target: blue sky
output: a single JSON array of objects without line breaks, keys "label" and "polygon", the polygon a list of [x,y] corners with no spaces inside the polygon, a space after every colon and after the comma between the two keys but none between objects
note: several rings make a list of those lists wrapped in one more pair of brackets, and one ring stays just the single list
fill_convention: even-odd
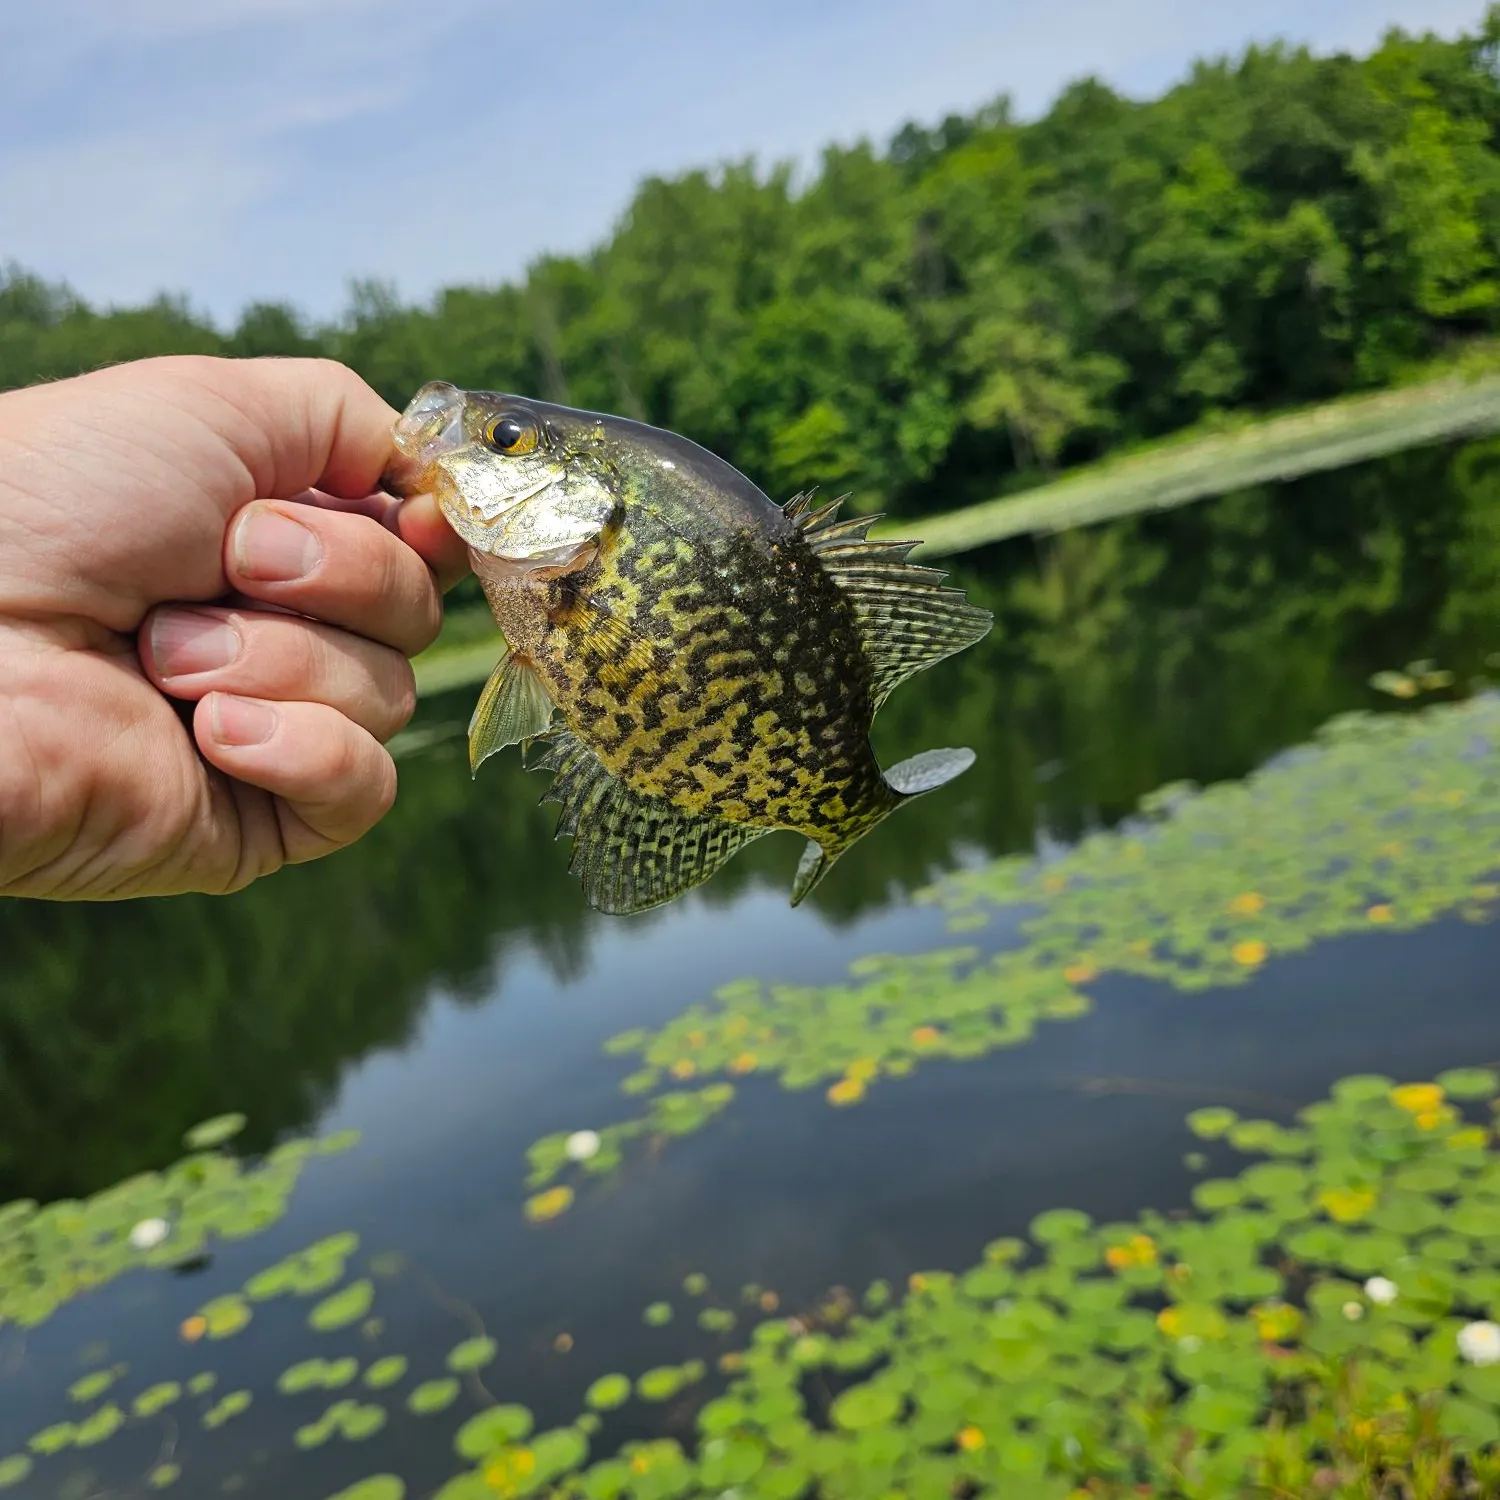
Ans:
[{"label": "blue sky", "polygon": [[703,0],[429,0],[44,0],[7,32],[7,86],[0,98],[0,254],[103,303],[137,301],[168,288],[224,322],[250,299],[288,299],[318,318],[339,312],[352,275],[388,279],[405,298],[424,298],[441,285],[512,278],[542,250],[582,250],[606,234],[639,177],[740,156],[810,161],[827,140],[884,139],[907,118],[934,119],[1008,91],[1023,116],[1040,111],[1068,79],[1095,72],[1129,94],[1151,94],[1181,75],[1191,60],[1280,36],[1325,50],[1369,48],[1389,24],[1450,34],[1478,24],[1484,0]]}]

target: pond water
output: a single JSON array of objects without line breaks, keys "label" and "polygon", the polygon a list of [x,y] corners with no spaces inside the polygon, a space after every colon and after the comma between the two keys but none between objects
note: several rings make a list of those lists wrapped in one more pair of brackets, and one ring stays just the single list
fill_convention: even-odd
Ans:
[{"label": "pond water", "polygon": [[[73,908],[14,903],[0,910],[0,1199],[77,1197],[175,1160],[193,1123],[232,1110],[249,1116],[234,1146],[251,1158],[292,1137],[359,1131],[357,1147],[307,1161],[283,1214],[175,1270],[134,1270],[92,1291],[75,1286],[37,1328],[0,1324],[0,1457],[91,1409],[65,1393],[88,1370],[116,1368],[128,1392],[206,1372],[254,1397],[249,1409],[207,1432],[198,1417],[212,1399],[38,1460],[13,1492],[78,1497],[141,1492],[170,1463],[181,1491],[321,1498],[376,1470],[398,1473],[421,1495],[457,1471],[452,1432],[490,1396],[530,1407],[541,1425],[570,1420],[596,1377],[715,1355],[744,1341],[744,1285],[774,1290],[782,1314],[814,1306],[829,1289],[974,1262],[985,1243],[1062,1204],[1112,1218],[1185,1206],[1197,1177],[1182,1116],[1200,1105],[1229,1104],[1284,1119],[1350,1072],[1417,1078],[1500,1059],[1500,926],[1441,911],[1409,930],[1349,932],[1256,965],[1247,983],[1197,995],[1138,974],[1106,972],[1086,985],[1093,1010],[986,1055],[928,1062],[848,1109],[750,1072],[730,1107],[692,1133],[632,1142],[621,1169],[584,1183],[557,1220],[528,1223],[527,1149],[541,1137],[634,1118],[641,1107],[619,1088],[636,1063],[603,1050],[617,1032],[663,1027],[742,977],[829,987],[861,956],[974,944],[986,955],[1024,942],[1017,908],[960,937],[914,893],[947,872],[1016,852],[1052,855],[1129,817],[1140,797],[1167,783],[1242,778],[1351,709],[1410,715],[1500,676],[1500,446],[1411,452],[1376,465],[965,560],[960,578],[1001,617],[989,642],[898,690],[876,730],[884,764],[932,745],[973,745],[975,770],[877,829],[798,911],[786,905],[799,839],[767,838],[687,900],[634,919],[601,918],[585,908],[534,777],[505,757],[471,782],[457,736],[405,757],[396,812],[356,849],[228,898]],[[198,1308],[312,1241],[350,1230],[378,1272],[373,1313],[333,1335],[310,1331],[305,1298],[266,1302],[233,1338],[184,1337]],[[299,1447],[293,1435],[333,1398],[278,1394],[277,1376],[301,1359],[350,1353],[411,1361],[383,1428],[364,1439]],[[496,1339],[494,1357],[443,1415],[413,1416],[404,1405],[412,1380],[443,1374],[447,1351],[479,1333]],[[596,1452],[639,1433],[686,1433],[712,1378],[680,1400],[605,1416]],[[1370,687],[1371,676],[1423,657],[1454,677],[1406,700]],[[680,1283],[702,1272],[740,1331],[703,1333]],[[424,703],[417,727],[463,726],[472,692]],[[643,1308],[673,1302],[673,1321],[650,1327]]]}]

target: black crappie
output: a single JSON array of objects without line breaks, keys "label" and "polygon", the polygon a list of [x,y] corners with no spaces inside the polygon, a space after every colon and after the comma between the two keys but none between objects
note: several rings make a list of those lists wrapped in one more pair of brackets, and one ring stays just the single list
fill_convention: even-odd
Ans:
[{"label": "black crappie", "polygon": [[874,516],[838,521],[838,500],[817,509],[805,495],[779,507],[729,464],[676,434],[628,420],[434,382],[422,387],[396,425],[391,486],[407,494],[431,489],[469,551],[508,649],[482,693],[469,728],[472,766],[507,745],[542,739],[540,765],[556,773],[547,797],[563,805],[557,832],[574,838],[573,862],[591,905],[610,913],[634,912],[665,902],[705,880],[746,843],[776,828],[796,829],[809,840],[795,878],[791,903],[799,903],[845,850],[902,802],[949,781],[973,763],[969,750],[930,750],[882,773],[867,742],[873,714],[901,680],[984,637],[992,616],[941,584],[944,574],[905,561],[913,543],[867,540]]}]

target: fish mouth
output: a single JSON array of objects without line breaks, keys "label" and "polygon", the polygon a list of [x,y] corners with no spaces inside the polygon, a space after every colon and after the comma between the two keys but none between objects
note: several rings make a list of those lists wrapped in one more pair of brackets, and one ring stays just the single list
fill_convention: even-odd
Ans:
[{"label": "fish mouth", "polygon": [[394,424],[392,436],[396,452],[382,479],[382,485],[387,491],[404,496],[431,490],[435,482],[435,464],[443,455],[462,446],[466,440],[464,420],[467,402],[464,392],[449,383],[434,380],[421,387]]}]

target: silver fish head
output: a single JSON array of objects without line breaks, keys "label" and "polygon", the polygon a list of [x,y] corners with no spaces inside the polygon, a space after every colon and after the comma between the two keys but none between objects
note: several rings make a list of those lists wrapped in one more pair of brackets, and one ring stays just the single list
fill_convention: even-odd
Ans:
[{"label": "silver fish head", "polygon": [[602,421],[588,414],[499,393],[465,391],[443,381],[423,385],[396,422],[393,436],[398,455],[385,482],[402,495],[432,491],[448,521],[473,551],[527,567],[564,566],[600,536],[618,504],[619,475],[609,458]]}]

